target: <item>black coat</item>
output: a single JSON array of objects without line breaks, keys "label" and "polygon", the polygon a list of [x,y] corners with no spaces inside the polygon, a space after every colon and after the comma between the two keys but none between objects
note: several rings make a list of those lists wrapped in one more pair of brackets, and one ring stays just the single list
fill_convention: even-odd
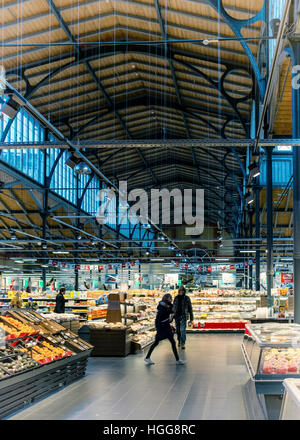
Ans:
[{"label": "black coat", "polygon": [[173,314],[173,309],[172,305],[161,301],[158,306],[157,309],[157,314],[155,322],[155,326],[157,331],[156,338],[160,340],[166,339],[170,337],[173,337],[173,333],[172,329],[170,325],[170,315]]},{"label": "black coat", "polygon": [[[182,300],[182,315],[187,317],[186,318],[186,319],[190,318],[190,321],[193,321],[193,311],[191,302],[190,298],[186,295],[183,295]],[[179,317],[177,315],[177,314],[179,299],[179,295],[177,295],[174,300],[174,310],[175,318]]]},{"label": "black coat", "polygon": [[66,301],[63,294],[59,293],[58,293],[56,297],[56,305],[54,311],[56,313],[65,313],[65,303]]}]

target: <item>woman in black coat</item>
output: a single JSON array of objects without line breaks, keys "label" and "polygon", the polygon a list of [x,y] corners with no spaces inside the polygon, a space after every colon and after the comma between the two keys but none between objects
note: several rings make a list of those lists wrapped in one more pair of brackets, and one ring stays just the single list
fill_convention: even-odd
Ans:
[{"label": "woman in black coat", "polygon": [[155,326],[157,331],[155,341],[150,348],[148,353],[145,359],[145,363],[150,365],[155,363],[151,359],[151,355],[154,349],[158,346],[159,342],[165,339],[169,340],[172,346],[173,352],[176,359],[176,363],[180,365],[187,363],[179,358],[174,337],[173,331],[170,324],[173,319],[173,315],[172,296],[169,294],[164,295],[157,308],[158,311],[155,322]]},{"label": "woman in black coat", "polygon": [[64,297],[65,292],[66,292],[64,287],[61,287],[56,297],[56,305],[54,311],[56,313],[65,313],[65,303],[66,301]]}]

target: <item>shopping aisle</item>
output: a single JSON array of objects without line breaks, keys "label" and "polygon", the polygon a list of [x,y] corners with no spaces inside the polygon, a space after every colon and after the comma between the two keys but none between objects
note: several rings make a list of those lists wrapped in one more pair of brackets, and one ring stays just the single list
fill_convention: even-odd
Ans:
[{"label": "shopping aisle", "polygon": [[205,335],[188,335],[187,349],[183,352],[188,364],[184,366],[176,366],[169,342],[163,341],[152,356],[157,365],[145,366],[143,361],[144,355],[132,355],[125,358],[91,358],[86,376],[62,390],[14,415],[9,419],[114,419],[179,420],[196,419],[200,420],[211,419],[234,419],[243,420],[247,419],[247,412],[244,400],[244,385],[248,382],[249,378],[240,349],[242,335],[218,334],[209,334]]}]

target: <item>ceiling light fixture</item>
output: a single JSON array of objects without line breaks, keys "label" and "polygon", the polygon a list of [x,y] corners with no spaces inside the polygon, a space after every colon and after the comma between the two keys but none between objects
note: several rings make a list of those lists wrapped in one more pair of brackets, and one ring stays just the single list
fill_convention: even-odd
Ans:
[{"label": "ceiling light fixture", "polygon": [[257,163],[253,162],[255,163],[250,164],[248,168],[250,172],[250,178],[254,178],[258,177],[261,173],[259,168],[257,164]]},{"label": "ceiling light fixture", "polygon": [[253,196],[249,191],[245,196],[246,202],[249,206],[251,204],[254,202],[254,198]]}]

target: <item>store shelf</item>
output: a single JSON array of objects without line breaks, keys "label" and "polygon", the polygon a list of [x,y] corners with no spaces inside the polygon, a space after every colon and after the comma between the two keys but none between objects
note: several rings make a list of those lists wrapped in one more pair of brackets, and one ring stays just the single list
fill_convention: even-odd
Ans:
[{"label": "store shelf", "polygon": [[143,320],[147,320],[149,319],[148,315],[147,317],[139,317],[141,318],[135,317],[129,317],[125,315],[121,317],[124,319],[127,319],[132,320],[136,322],[143,321]]},{"label": "store shelf", "polygon": [[132,343],[138,347],[138,350],[142,350],[150,345],[152,345],[154,343],[155,339],[153,338],[152,340],[148,342],[143,345],[142,345],[135,341],[132,341]]},{"label": "store shelf", "polygon": [[138,330],[131,330],[133,334],[134,333],[140,333],[153,329],[155,329],[155,324],[151,325],[150,325],[146,327],[144,327]]}]

